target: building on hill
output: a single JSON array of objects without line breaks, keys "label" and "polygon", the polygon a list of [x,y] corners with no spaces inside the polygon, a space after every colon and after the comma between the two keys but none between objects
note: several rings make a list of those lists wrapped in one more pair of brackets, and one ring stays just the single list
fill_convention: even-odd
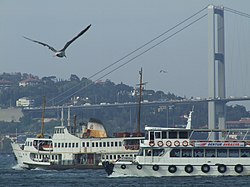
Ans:
[{"label": "building on hill", "polygon": [[2,79],[1,81],[0,79],[0,89],[5,89],[11,87],[11,86],[13,83],[13,82],[6,80]]},{"label": "building on hill", "polygon": [[24,86],[22,87],[31,86],[38,85],[41,81],[39,79],[29,78],[30,79],[26,79],[19,82],[19,86]]},{"label": "building on hill", "polygon": [[16,102],[16,106],[19,107],[30,107],[34,106],[34,100],[27,97],[22,97],[24,98],[19,98]]},{"label": "building on hill", "polygon": [[226,128],[229,129],[239,129],[250,128],[250,118],[241,118],[240,120],[236,121],[227,121],[226,124]]}]

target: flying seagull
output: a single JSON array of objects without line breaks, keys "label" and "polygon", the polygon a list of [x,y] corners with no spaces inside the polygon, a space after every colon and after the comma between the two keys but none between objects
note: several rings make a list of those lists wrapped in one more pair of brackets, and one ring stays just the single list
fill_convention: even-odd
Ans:
[{"label": "flying seagull", "polygon": [[160,73],[167,73],[167,71],[165,70],[160,70]]},{"label": "flying seagull", "polygon": [[31,39],[23,36],[26,39],[37,43],[47,47],[55,53],[54,56],[61,57],[59,58],[66,57],[65,52],[65,51],[69,45],[73,42],[79,37],[83,34],[90,28],[91,24],[88,26],[83,30],[76,36],[65,44],[65,45],[61,50],[57,50],[51,46],[45,43]]}]

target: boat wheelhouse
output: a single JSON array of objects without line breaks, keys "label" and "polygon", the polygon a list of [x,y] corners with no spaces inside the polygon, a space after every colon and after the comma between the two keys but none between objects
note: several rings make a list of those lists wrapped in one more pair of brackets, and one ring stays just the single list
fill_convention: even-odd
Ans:
[{"label": "boat wheelhouse", "polygon": [[105,169],[109,176],[152,176],[156,177],[167,176],[227,176],[250,175],[250,129],[219,130],[178,128],[145,127],[145,139],[140,141],[140,150],[135,159],[125,159],[121,158],[117,162],[106,164]]}]

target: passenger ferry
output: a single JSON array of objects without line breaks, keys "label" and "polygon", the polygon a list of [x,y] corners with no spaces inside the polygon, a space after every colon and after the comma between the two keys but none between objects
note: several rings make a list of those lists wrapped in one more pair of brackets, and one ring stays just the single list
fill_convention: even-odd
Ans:
[{"label": "passenger ferry", "polygon": [[127,158],[122,158],[114,163],[104,163],[105,169],[108,175],[115,177],[126,176],[138,176],[142,177],[151,176],[155,177],[170,176],[227,176],[250,175],[250,129],[227,130],[191,129],[191,118],[192,112],[190,112],[186,128],[172,128],[150,127],[145,127],[145,139],[140,141],[140,149],[138,154],[135,159]]},{"label": "passenger ferry", "polygon": [[91,119],[86,125],[80,126],[77,128],[73,126],[56,126],[52,137],[43,138],[45,137],[27,138],[24,144],[18,143],[16,139],[12,139],[12,148],[18,163],[23,168],[32,169],[36,168],[51,169],[78,169],[91,168],[95,169],[99,168],[103,168],[102,162],[106,161],[113,162],[121,157],[135,157],[139,149],[139,141],[145,138],[128,133],[116,133],[116,137],[107,137],[107,134],[101,122],[98,120]]}]

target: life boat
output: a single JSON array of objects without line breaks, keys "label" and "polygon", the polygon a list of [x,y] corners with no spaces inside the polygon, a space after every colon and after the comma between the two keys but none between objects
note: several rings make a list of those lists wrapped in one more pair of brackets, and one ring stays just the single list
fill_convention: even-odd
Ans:
[{"label": "life boat", "polygon": [[52,151],[53,149],[52,145],[50,144],[45,144],[47,145],[43,145],[41,146],[44,151]]}]

